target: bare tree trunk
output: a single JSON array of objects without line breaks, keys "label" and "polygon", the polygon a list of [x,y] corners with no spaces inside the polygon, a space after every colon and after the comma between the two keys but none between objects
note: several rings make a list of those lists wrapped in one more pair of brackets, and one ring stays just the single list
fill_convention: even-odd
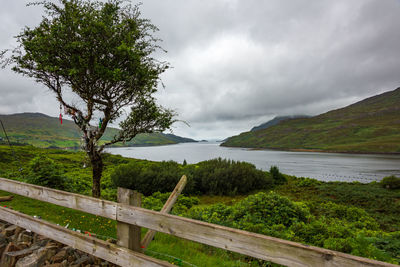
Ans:
[{"label": "bare tree trunk", "polygon": [[100,183],[102,175],[103,167],[103,163],[102,158],[99,152],[95,151],[89,155],[91,161],[92,169],[93,184],[92,189],[92,196],[98,198],[99,198],[101,194],[101,190]]}]

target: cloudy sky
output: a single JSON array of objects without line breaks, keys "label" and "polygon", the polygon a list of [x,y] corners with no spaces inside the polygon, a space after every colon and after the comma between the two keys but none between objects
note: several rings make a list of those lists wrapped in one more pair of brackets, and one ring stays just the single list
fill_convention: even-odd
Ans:
[{"label": "cloudy sky", "polygon": [[[345,106],[359,100],[400,86],[400,0],[272,0],[268,1],[252,0],[241,1],[231,0],[144,0],[141,8],[143,17],[150,19],[160,30],[156,35],[163,40],[162,47],[169,52],[156,57],[170,62],[173,68],[162,75],[165,86],[157,95],[160,104],[176,110],[180,119],[189,123],[190,127],[178,122],[173,129],[175,134],[200,139],[221,139],[243,132],[278,115],[304,114],[314,115]],[[23,112],[39,112],[58,117],[59,107],[51,93],[30,79],[15,74],[8,70],[0,70],[0,114]],[[2,0],[0,12],[0,50],[15,46],[14,36],[26,25],[33,26],[37,25],[43,13],[41,7],[25,7],[26,0]]]}]

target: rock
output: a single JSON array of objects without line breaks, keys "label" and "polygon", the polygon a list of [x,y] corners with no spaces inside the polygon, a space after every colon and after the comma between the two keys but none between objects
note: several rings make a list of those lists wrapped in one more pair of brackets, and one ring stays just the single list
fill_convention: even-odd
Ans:
[{"label": "rock", "polygon": [[10,242],[5,248],[0,261],[0,267],[6,267],[13,266],[15,263],[16,259],[13,257],[8,256],[8,254],[7,253],[15,251],[19,250],[18,249],[13,242]]},{"label": "rock", "polygon": [[3,230],[3,234],[7,237],[11,237],[10,236],[14,235],[15,231],[17,228],[17,226],[16,225],[12,225],[7,227]]},{"label": "rock", "polygon": [[71,266],[77,267],[86,266],[89,262],[89,257],[86,255],[82,255],[80,259],[79,257]]},{"label": "rock", "polygon": [[66,249],[63,249],[59,251],[56,255],[51,258],[50,262],[55,263],[60,263],[66,259],[68,255]]},{"label": "rock", "polygon": [[19,259],[16,263],[15,267],[38,267],[43,266],[45,261],[49,259],[54,255],[55,251],[51,249],[44,247],[37,249],[34,253],[33,253],[23,258]]},{"label": "rock", "polygon": [[17,239],[17,243],[25,243],[32,244],[33,238],[31,232],[30,233],[26,231],[24,231],[19,234]]},{"label": "rock", "polygon": [[103,267],[108,267],[109,265],[110,264],[106,261],[102,262],[99,264]]},{"label": "rock", "polygon": [[8,242],[6,238],[3,234],[0,234],[0,259],[2,254],[3,254],[3,252],[7,246]]},{"label": "rock", "polygon": [[44,265],[44,267],[64,267],[68,266],[67,261],[59,263],[48,264],[50,265]]},{"label": "rock", "polygon": [[0,232],[4,230],[6,228],[12,224],[9,223],[4,221],[0,221]]},{"label": "rock", "polygon": [[24,229],[18,226],[17,226],[14,232],[14,240],[17,241],[17,238],[20,233],[24,231]]},{"label": "rock", "polygon": [[75,257],[71,255],[69,256],[68,256],[67,260],[70,264],[71,263],[75,261]]},{"label": "rock", "polygon": [[28,255],[29,255],[36,250],[37,250],[41,247],[37,246],[33,246],[29,248],[26,248],[21,250],[17,250],[18,248],[16,245],[13,249],[13,251],[6,251],[4,252],[2,257],[1,264],[6,264],[3,266],[13,266],[18,260],[27,256]]}]

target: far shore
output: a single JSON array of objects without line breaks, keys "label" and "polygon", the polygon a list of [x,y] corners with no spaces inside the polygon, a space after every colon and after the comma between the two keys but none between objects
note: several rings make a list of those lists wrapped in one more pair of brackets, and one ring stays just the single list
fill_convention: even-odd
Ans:
[{"label": "far shore", "polygon": [[241,148],[245,148],[251,150],[273,150],[280,151],[301,152],[308,152],[327,153],[331,153],[352,154],[362,154],[381,155],[400,155],[400,152],[375,152],[355,151],[345,151],[329,150],[315,149],[295,148],[291,149],[279,148],[254,148],[244,147],[228,146],[224,146],[222,147]]}]

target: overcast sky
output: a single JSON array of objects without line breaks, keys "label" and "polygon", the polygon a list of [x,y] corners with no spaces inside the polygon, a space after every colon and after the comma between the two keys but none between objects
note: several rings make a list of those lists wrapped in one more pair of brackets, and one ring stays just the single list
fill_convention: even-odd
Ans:
[{"label": "overcast sky", "polygon": [[[314,115],[345,106],[361,99],[400,87],[400,0],[285,0],[262,1],[258,0],[237,1],[233,0],[144,0],[141,8],[143,17],[150,19],[160,30],[156,35],[163,39],[162,46],[168,53],[159,53],[156,57],[170,62],[172,66],[162,77],[165,87],[157,95],[160,104],[177,111],[180,119],[189,123],[190,127],[178,122],[172,131],[176,134],[197,139],[221,139],[243,132],[278,115],[306,114]],[[0,114],[27,112],[40,112],[57,117],[60,109],[52,93],[32,80],[0,68]],[[26,25],[33,26],[38,24],[44,11],[39,7],[25,7],[26,1],[2,0],[0,12],[0,50],[15,46],[14,36]]]}]

